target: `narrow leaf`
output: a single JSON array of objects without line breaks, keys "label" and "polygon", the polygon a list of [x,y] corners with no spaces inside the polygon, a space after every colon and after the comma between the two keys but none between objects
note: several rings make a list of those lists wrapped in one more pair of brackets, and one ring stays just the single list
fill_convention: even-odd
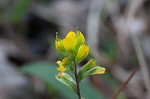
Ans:
[{"label": "narrow leaf", "polygon": [[93,59],[90,60],[83,66],[82,67],[79,71],[78,74],[78,78],[81,79],[81,78],[83,74],[83,73],[92,68],[96,66],[96,61]]},{"label": "narrow leaf", "polygon": [[65,73],[57,73],[59,74],[55,75],[55,78],[62,83],[67,86],[73,91],[76,93],[77,91],[76,85],[74,79],[73,81],[72,77]]},{"label": "narrow leaf", "polygon": [[105,73],[106,69],[105,71],[105,68],[98,66],[96,66],[92,68],[83,73],[80,77],[79,81],[80,81],[84,78],[90,75],[98,74],[102,74]]}]

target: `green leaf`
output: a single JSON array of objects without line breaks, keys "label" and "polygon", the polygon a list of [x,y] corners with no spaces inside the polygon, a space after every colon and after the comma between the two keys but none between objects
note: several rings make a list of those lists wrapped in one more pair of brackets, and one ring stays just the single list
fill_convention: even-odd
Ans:
[{"label": "green leaf", "polygon": [[80,81],[84,78],[90,75],[98,74],[102,74],[105,73],[105,68],[98,66],[96,66],[92,68],[82,73],[84,74],[80,75],[79,80]]},{"label": "green leaf", "polygon": [[77,92],[77,88],[75,82],[72,78],[71,76],[70,76],[66,73],[57,73],[59,74],[55,75],[55,78],[62,83],[67,86],[73,91],[76,93]]},{"label": "green leaf", "polygon": [[93,59],[89,60],[84,66],[82,66],[78,73],[78,78],[81,79],[82,79],[82,77],[83,73],[90,69],[96,65],[96,61]]},{"label": "green leaf", "polygon": [[[59,72],[56,70],[57,66],[58,65],[48,62],[38,62],[40,61],[37,62],[29,63],[22,66],[21,67],[23,68],[20,68],[23,73],[26,73],[31,75],[36,76],[42,79],[48,84],[49,84],[49,87],[53,86],[53,88],[55,88],[59,93],[60,94],[64,97],[64,99],[77,99],[77,95],[75,94],[68,88],[64,85],[59,82],[59,81],[55,79],[55,75]],[[88,99],[104,99],[104,97],[102,97],[102,96],[99,92],[93,85],[86,81],[82,81],[80,84],[81,90],[81,94],[83,98]],[[56,98],[58,99],[62,99],[63,98]]]}]

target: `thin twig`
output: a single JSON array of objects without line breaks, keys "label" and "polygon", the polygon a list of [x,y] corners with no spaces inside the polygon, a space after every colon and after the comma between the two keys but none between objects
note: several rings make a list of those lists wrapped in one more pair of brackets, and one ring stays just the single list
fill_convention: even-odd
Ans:
[{"label": "thin twig", "polygon": [[117,91],[110,99],[116,99],[117,97],[122,91],[124,89],[131,79],[137,72],[140,68],[139,67],[133,71],[129,77],[120,87]]},{"label": "thin twig", "polygon": [[[146,89],[148,94],[147,97],[149,99],[150,99],[150,77],[148,69],[148,66],[145,59],[144,54],[142,50],[142,48],[138,39],[136,33],[132,32],[134,31],[129,30],[130,36],[135,50],[139,63],[139,64],[141,67],[141,74],[142,74],[145,86]],[[135,15],[139,7],[142,6],[142,5],[144,1],[142,0],[132,0],[129,6],[129,10],[127,18],[128,25],[133,19],[134,21]]]}]

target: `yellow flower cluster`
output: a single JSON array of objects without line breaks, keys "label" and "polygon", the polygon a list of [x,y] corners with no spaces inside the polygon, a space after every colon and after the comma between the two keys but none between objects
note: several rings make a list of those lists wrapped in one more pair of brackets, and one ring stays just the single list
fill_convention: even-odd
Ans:
[{"label": "yellow flower cluster", "polygon": [[[64,39],[60,39],[57,34],[56,37],[56,41],[55,39],[56,48],[61,54],[65,55],[65,57],[62,61],[58,61],[55,63],[57,63],[59,67],[56,69],[62,73],[67,70],[71,71],[73,74],[75,71],[75,65],[77,65],[84,59],[88,56],[89,52],[89,46],[86,45],[84,36],[83,35],[80,31],[77,30],[76,33],[72,31],[69,32]],[[98,66],[96,66],[96,61],[93,59],[92,59],[88,62],[81,68],[80,69],[78,73],[79,80],[81,80],[85,77],[89,75],[97,74],[101,74],[105,73],[106,69],[102,67]]]},{"label": "yellow flower cluster", "polygon": [[[85,43],[85,39],[83,35],[80,31],[77,31],[76,33],[72,31],[70,31],[66,36],[64,39],[60,39],[57,34],[56,37],[56,41],[55,39],[56,48],[59,52],[66,55],[70,59],[77,65],[78,64],[84,59],[88,56],[89,52],[89,45],[88,47]],[[57,69],[58,71],[63,72],[67,69],[66,68],[62,63],[61,61],[57,61],[57,63],[59,66]]]},{"label": "yellow flower cluster", "polygon": [[[76,30],[76,32],[70,31],[66,36],[64,39],[60,39],[58,35],[59,34],[56,34],[56,38],[55,42],[56,48],[60,54],[62,54],[64,57],[64,59],[60,61],[60,60],[55,63],[57,63],[59,67],[56,69],[60,72],[56,75],[55,74],[55,78],[62,83],[67,86],[74,92],[78,95],[79,99],[80,97],[80,89],[79,82],[80,82],[86,77],[91,76],[89,75],[101,74],[105,73],[106,69],[102,67],[96,65],[96,61],[93,59],[90,60],[85,64],[78,70],[77,69],[77,65],[88,56],[89,52],[89,46],[86,45],[84,36],[83,35],[80,31]],[[75,77],[75,79],[72,78],[69,74],[65,73],[66,70],[70,71]]]}]

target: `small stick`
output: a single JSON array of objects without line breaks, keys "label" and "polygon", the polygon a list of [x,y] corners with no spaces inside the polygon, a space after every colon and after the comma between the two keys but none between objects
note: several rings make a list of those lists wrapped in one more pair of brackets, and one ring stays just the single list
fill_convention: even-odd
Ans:
[{"label": "small stick", "polygon": [[116,99],[116,98],[122,91],[126,86],[131,79],[137,72],[140,68],[139,66],[138,68],[134,70],[126,81],[122,84],[118,90],[110,99]]}]

